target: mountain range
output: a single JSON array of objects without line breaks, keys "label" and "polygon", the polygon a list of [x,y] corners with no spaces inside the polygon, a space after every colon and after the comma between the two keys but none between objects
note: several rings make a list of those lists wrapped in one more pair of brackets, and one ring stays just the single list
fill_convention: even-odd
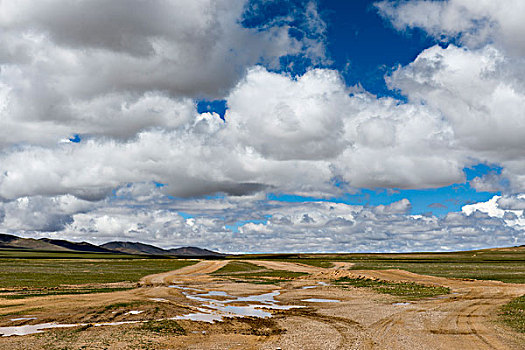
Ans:
[{"label": "mountain range", "polygon": [[40,251],[69,252],[111,253],[157,256],[190,257],[201,257],[206,258],[211,257],[218,258],[226,256],[224,254],[196,247],[185,247],[170,249],[164,249],[151,245],[138,242],[126,242],[118,241],[110,242],[100,245],[96,245],[85,242],[73,242],[65,240],[61,240],[45,238],[38,239],[30,238],[24,238],[9,234],[0,234],[0,248],[17,249]]}]

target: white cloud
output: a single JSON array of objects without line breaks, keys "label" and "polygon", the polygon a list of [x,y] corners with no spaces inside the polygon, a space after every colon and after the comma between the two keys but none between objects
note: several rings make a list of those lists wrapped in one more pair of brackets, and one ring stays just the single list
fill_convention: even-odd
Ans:
[{"label": "white cloud", "polygon": [[520,193],[519,195],[509,196],[495,196],[488,201],[462,206],[462,212],[469,216],[473,216],[477,213],[485,213],[491,217],[502,219],[502,224],[508,227],[512,227],[518,230],[525,232],[525,195]]},{"label": "white cloud", "polygon": [[503,0],[499,1],[483,0],[448,0],[444,1],[424,0],[422,1],[382,1],[375,4],[381,14],[390,19],[395,27],[400,30],[417,27],[421,28],[431,35],[439,39],[445,39],[459,37],[463,44],[476,47],[482,46],[488,43],[495,42],[511,54],[525,55],[525,43],[522,39],[522,34],[525,30],[525,23],[522,18],[525,11],[525,3],[520,0]]},{"label": "white cloud", "polygon": [[[140,241],[166,247],[193,245],[229,252],[266,251],[321,252],[354,251],[403,251],[446,250],[515,245],[524,238],[524,230],[503,225],[505,219],[493,217],[478,210],[472,213],[452,213],[444,218],[406,215],[404,211],[411,203],[405,199],[390,205],[390,210],[385,210],[385,206],[367,207],[328,202],[289,203],[263,200],[265,198],[221,198],[204,200],[171,200],[163,196],[154,185],[149,185],[153,197],[139,204],[130,201],[123,192],[115,198],[96,203],[80,201],[66,195],[44,200],[40,197],[32,197],[1,204],[6,213],[4,222],[0,224],[0,230],[9,232],[16,227],[18,233],[25,236],[48,237],[102,243],[113,240]],[[241,221],[247,221],[239,226],[237,232],[226,227]],[[185,219],[180,212],[194,217]],[[144,192],[148,186],[144,184],[140,186]]]},{"label": "white cloud", "polygon": [[414,104],[425,104],[429,109],[441,114],[450,126],[454,136],[454,148],[472,159],[471,163],[482,162],[501,165],[505,168],[504,174],[511,182],[511,186],[517,190],[523,187],[522,168],[525,160],[522,150],[525,145],[525,116],[522,112],[525,107],[525,90],[515,80],[520,75],[514,62],[509,62],[502,53],[490,45],[479,50],[470,50],[452,45],[445,49],[435,46],[423,51],[410,65],[397,69],[388,80],[390,86],[397,89],[408,96],[410,102]]},{"label": "white cloud", "polygon": [[[288,26],[278,23],[263,29],[242,27],[241,23],[246,0],[141,1],[137,0],[108,2],[97,0],[68,1],[54,0],[38,1],[0,2],[0,111],[3,117],[0,126],[0,148],[21,143],[49,145],[76,134],[89,134],[111,137],[132,138],[136,133],[155,127],[171,129],[189,120],[195,113],[192,101],[186,98],[223,97],[244,74],[247,68],[257,63],[275,67],[282,55],[304,54],[318,60],[323,53],[321,49],[311,52],[303,41],[296,40],[288,34]],[[321,40],[317,46],[324,47]]]},{"label": "white cloud", "polygon": [[[378,8],[399,30],[417,26],[444,41],[456,38],[456,45],[428,47],[411,63],[394,71],[387,79],[389,86],[407,97],[407,102],[388,97],[378,98],[357,87],[347,87],[337,71],[313,68],[300,77],[270,71],[283,55],[303,54],[318,62],[323,59],[326,28],[313,2],[309,2],[303,15],[307,20],[305,31],[315,33],[298,41],[288,34],[290,19],[267,23],[261,28],[244,28],[240,21],[247,2],[241,0],[151,1],[74,1],[47,0],[37,3],[25,0],[0,3],[0,201],[0,229],[24,233],[102,241],[113,239],[137,239],[166,246],[176,242],[232,251],[308,250],[313,251],[385,251],[470,248],[495,245],[511,245],[523,239],[522,191],[525,184],[525,69],[525,46],[518,33],[523,32],[523,3],[507,0],[507,6],[464,0],[379,3]],[[327,202],[292,204],[265,200],[265,192],[288,193],[328,198],[361,188],[435,188],[465,181],[463,168],[480,162],[502,166],[501,175],[478,177],[470,185],[480,190],[504,188],[505,197],[468,206],[443,218],[407,215],[412,204],[407,200],[371,208]],[[213,113],[197,114],[194,98],[226,98],[228,107],[224,121]],[[223,192],[227,198],[174,200],[165,196],[196,197]],[[247,219],[235,233],[225,227]],[[60,142],[80,133],[81,143]],[[178,211],[192,214],[194,218],[184,218]],[[165,185],[160,187],[151,186],[152,180]]]}]

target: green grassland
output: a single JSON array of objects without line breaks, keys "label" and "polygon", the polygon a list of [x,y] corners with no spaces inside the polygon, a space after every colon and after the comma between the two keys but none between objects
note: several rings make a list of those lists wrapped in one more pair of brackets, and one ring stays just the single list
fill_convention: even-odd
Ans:
[{"label": "green grassland", "polygon": [[521,333],[525,333],[525,295],[517,298],[502,307],[501,310],[500,316],[503,322],[517,331]]},{"label": "green grassland", "polygon": [[294,262],[323,267],[329,267],[331,262],[340,261],[354,263],[352,268],[357,270],[362,269],[401,269],[416,273],[444,277],[503,281],[507,283],[525,283],[525,246],[516,248],[507,248],[447,253],[418,253],[396,254],[283,254],[249,255],[238,257],[244,259],[258,259]]},{"label": "green grassland", "polygon": [[445,287],[437,286],[428,286],[416,283],[408,282],[394,282],[378,280],[374,280],[365,278],[352,278],[344,277],[336,280],[335,283],[344,288],[350,287],[366,288],[370,288],[380,293],[401,297],[405,299],[414,300],[436,296],[450,293],[450,289]]},{"label": "green grassland", "polygon": [[6,258],[17,259],[22,259],[26,258],[35,259],[135,259],[139,258],[143,259],[148,257],[143,256],[126,254],[110,253],[75,252],[73,251],[69,252],[65,251],[45,251],[21,249],[4,248],[0,248],[0,259]]},{"label": "green grassland", "polygon": [[[37,254],[37,258],[26,258],[25,254],[20,257],[0,258],[0,297],[13,299],[26,297],[46,295],[75,294],[106,292],[132,288],[132,284],[144,276],[173,270],[196,263],[195,261],[171,259],[141,259],[125,256],[126,259],[109,258],[105,255],[97,254],[85,254],[91,258],[65,258],[64,255],[70,257],[69,253],[54,253],[44,258],[41,254]],[[129,282],[128,285],[119,286],[103,285],[118,282]]]}]

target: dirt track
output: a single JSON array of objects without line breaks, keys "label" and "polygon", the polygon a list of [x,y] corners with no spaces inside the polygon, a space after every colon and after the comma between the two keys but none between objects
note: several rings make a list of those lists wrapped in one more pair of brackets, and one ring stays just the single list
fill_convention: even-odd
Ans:
[{"label": "dirt track", "polygon": [[[160,337],[150,348],[197,349],[382,349],[525,349],[525,337],[507,330],[493,321],[498,308],[513,298],[525,293],[525,285],[507,284],[491,281],[469,281],[425,276],[399,270],[364,271],[348,270],[349,265],[341,264],[329,269],[285,262],[249,261],[266,268],[310,273],[310,275],[281,285],[279,299],[282,304],[304,305],[309,307],[278,313],[263,326],[270,330],[267,336],[253,335],[240,330],[249,320],[238,323],[231,321],[210,325],[191,321],[182,321],[184,328],[190,330],[186,336]],[[207,290],[225,291],[234,295],[262,294],[280,287],[232,282],[209,274],[225,265],[226,261],[202,261],[195,265],[166,273],[148,276],[141,280],[142,288],[124,292],[93,295],[31,298],[24,301],[24,306],[15,306],[8,310],[43,309],[39,319],[52,320],[52,313],[63,315],[59,320],[63,322],[70,319],[76,322],[87,317],[83,310],[97,305],[132,300],[164,300],[159,305],[169,306],[175,315],[194,310],[200,306],[188,302],[178,289],[165,287],[174,282],[190,288],[196,287]],[[366,289],[350,289],[344,290],[339,287],[319,285],[319,281],[327,282],[341,276],[361,276],[396,281],[407,281],[451,287],[452,293],[445,296],[403,304],[393,297],[376,293]],[[88,348],[99,349],[90,342],[93,337],[113,339],[133,331],[135,326],[101,327],[81,333],[85,338],[79,338],[72,348],[87,344]],[[35,349],[56,331],[50,331],[38,336],[0,338],[0,349]],[[137,348],[141,333],[137,333],[128,343],[110,344],[109,348],[128,349]],[[308,298],[338,299],[340,303],[310,303],[301,301]],[[20,301],[1,301],[0,306],[20,303]],[[256,328],[264,327],[258,324]]]},{"label": "dirt track", "polygon": [[228,261],[223,260],[221,261],[202,261],[194,265],[184,267],[180,269],[163,273],[146,276],[140,280],[139,284],[146,286],[161,285],[167,285],[171,284],[176,280],[183,281],[190,280],[194,281],[197,280],[208,279],[208,275],[226,265]]}]

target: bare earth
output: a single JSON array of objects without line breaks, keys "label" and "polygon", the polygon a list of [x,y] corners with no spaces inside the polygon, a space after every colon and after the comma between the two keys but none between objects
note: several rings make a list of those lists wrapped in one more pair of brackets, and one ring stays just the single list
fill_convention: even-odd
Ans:
[{"label": "bare earth", "polygon": [[[400,270],[364,271],[348,270],[349,264],[341,263],[330,269],[285,262],[249,261],[265,268],[309,273],[309,275],[277,286],[235,282],[227,278],[209,275],[225,265],[228,261],[202,261],[194,265],[166,273],[144,277],[137,289],[121,292],[97,294],[41,297],[0,301],[0,327],[37,324],[48,322],[93,324],[105,322],[138,321],[168,318],[199,311],[200,303],[183,295],[181,289],[167,287],[173,284],[183,287],[209,291],[223,291],[235,296],[257,295],[279,290],[280,294],[275,298],[283,305],[306,306],[289,310],[272,310],[273,318],[238,318],[212,323],[183,320],[177,321],[186,331],[186,335],[152,333],[143,329],[141,323],[94,327],[88,326],[47,330],[38,334],[0,338],[0,349],[279,349],[505,349],[525,349],[525,337],[505,328],[495,321],[498,308],[512,299],[525,293],[525,284],[506,284],[499,282],[450,279],[419,275]],[[344,276],[360,276],[395,281],[408,281],[450,287],[452,293],[444,296],[405,303],[394,297],[361,288],[342,289],[338,286],[318,284]],[[340,303],[311,302],[302,301],[311,298],[334,299]],[[140,313],[128,313],[138,309]]]}]

